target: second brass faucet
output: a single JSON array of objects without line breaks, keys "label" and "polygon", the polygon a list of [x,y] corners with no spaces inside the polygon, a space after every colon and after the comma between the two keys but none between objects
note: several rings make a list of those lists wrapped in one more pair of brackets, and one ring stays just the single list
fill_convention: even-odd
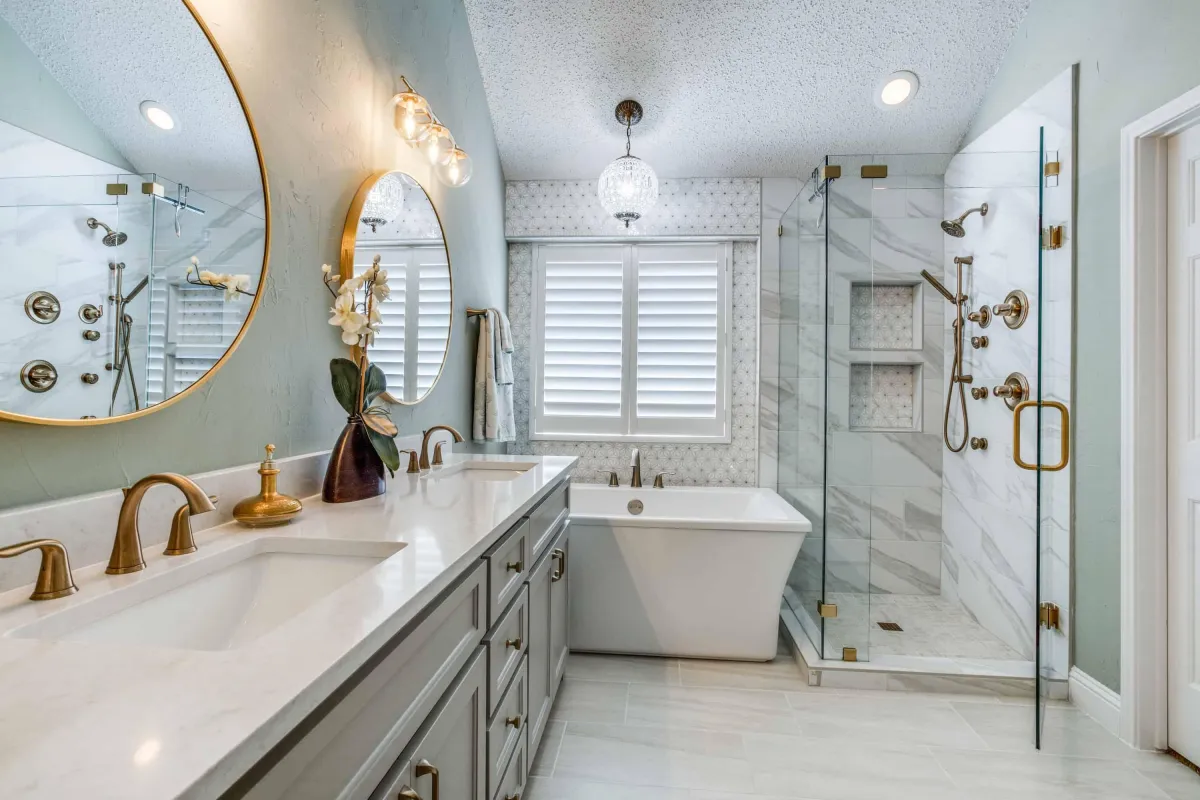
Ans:
[{"label": "second brass faucet", "polygon": [[173,473],[151,474],[136,482],[126,492],[119,514],[115,539],[108,566],[105,570],[107,574],[124,574],[143,570],[146,565],[143,555],[138,526],[138,516],[145,493],[153,486],[159,484],[168,484],[176,487],[184,494],[190,514],[199,514],[214,510],[214,506],[208,495],[192,479]]}]

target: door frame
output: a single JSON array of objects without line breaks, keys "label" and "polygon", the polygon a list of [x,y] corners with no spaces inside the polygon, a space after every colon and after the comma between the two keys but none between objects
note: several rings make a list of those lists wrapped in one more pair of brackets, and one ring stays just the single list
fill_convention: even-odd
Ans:
[{"label": "door frame", "polygon": [[1122,129],[1120,198],[1121,218],[1120,281],[1121,371],[1121,556],[1120,615],[1121,648],[1120,737],[1140,750],[1167,748],[1167,444],[1166,403],[1167,381],[1167,138],[1200,123],[1200,90],[1198,86]]}]

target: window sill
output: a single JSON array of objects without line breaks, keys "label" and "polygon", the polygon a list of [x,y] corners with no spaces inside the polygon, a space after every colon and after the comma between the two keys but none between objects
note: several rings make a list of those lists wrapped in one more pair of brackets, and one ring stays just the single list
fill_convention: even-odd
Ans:
[{"label": "window sill", "polygon": [[731,444],[731,436],[727,434],[714,436],[682,436],[642,434],[634,435],[574,433],[531,433],[529,437],[530,441],[567,442],[589,442],[647,444]]}]

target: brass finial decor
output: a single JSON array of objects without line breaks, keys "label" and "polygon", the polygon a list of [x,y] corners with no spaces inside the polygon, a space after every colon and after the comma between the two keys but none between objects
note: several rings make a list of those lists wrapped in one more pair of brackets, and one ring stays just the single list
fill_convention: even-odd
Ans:
[{"label": "brass finial decor", "polygon": [[302,512],[301,500],[277,492],[277,477],[280,472],[273,459],[274,445],[269,443],[266,447],[266,458],[261,463],[258,472],[261,477],[260,494],[245,499],[237,503],[232,512],[235,521],[250,527],[269,527],[287,524]]}]

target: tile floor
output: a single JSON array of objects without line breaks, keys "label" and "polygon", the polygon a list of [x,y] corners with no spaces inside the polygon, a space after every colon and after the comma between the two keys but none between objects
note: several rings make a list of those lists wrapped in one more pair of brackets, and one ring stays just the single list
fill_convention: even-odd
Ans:
[{"label": "tile floor", "polygon": [[766,664],[752,664],[571,654],[566,676],[540,749],[533,762],[527,800],[1014,800],[1200,800],[1200,777],[1165,755],[1132,751],[1068,703],[1053,704],[1047,711],[1044,751],[1032,750],[1032,701],[979,695],[946,695],[809,688],[787,655]]},{"label": "tile floor", "polygon": [[[830,592],[826,601],[838,605],[838,618],[826,620],[826,657],[839,657],[844,646],[857,647],[860,659],[876,656],[903,656],[1011,660],[1021,660],[1019,654],[977,622],[958,604],[937,596],[897,595]],[[815,608],[820,594],[799,594],[801,610],[806,613]],[[896,622],[903,628],[903,632],[888,632],[878,627],[878,622]]]}]

